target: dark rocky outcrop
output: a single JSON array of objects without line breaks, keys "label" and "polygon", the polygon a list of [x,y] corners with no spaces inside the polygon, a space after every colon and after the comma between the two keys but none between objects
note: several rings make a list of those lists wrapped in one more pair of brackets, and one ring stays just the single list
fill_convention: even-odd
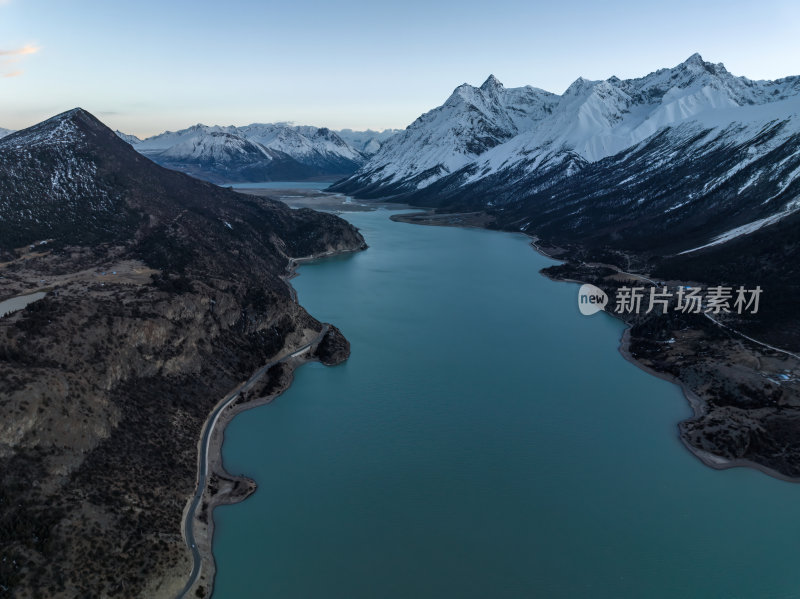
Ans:
[{"label": "dark rocky outcrop", "polygon": [[341,363],[349,357],[350,353],[350,343],[344,336],[339,329],[330,324],[329,330],[315,350],[314,357],[318,358],[324,365],[336,365]]}]

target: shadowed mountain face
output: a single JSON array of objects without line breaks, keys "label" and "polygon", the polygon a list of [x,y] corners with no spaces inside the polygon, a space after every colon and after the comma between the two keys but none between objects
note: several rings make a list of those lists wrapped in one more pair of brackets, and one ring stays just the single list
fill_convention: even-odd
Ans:
[{"label": "shadowed mountain face", "polygon": [[[363,197],[395,196],[422,205],[466,205],[501,206],[512,203],[525,204],[530,193],[557,193],[563,181],[610,157],[619,158],[613,170],[642,180],[651,174],[667,174],[675,161],[718,159],[720,151],[730,147],[737,164],[762,167],[749,174],[764,174],[766,179],[797,175],[790,167],[764,170],[763,159],[779,145],[792,142],[800,130],[797,114],[800,107],[800,76],[773,81],[755,81],[731,75],[722,64],[711,64],[695,54],[682,64],[635,79],[591,81],[579,78],[560,96],[529,87],[506,89],[492,76],[479,89],[466,84],[459,86],[443,105],[421,116],[407,130],[390,139],[355,175],[337,184],[334,189]],[[717,184],[737,177],[738,169],[729,169],[702,183]],[[621,164],[620,157],[647,156],[648,164]],[[757,188],[764,182],[758,177],[742,181]],[[741,147],[748,151],[743,157],[735,154]],[[706,193],[710,187],[699,187],[695,193]]]},{"label": "shadowed mountain face", "polygon": [[632,250],[663,254],[689,250],[706,244],[727,233],[773,215],[789,214],[795,210],[795,200],[800,191],[800,133],[793,133],[788,122],[772,122],[749,132],[753,135],[737,140],[731,139],[731,128],[724,131],[706,129],[693,124],[669,128],[631,149],[590,164],[576,156],[556,159],[540,171],[525,172],[524,167],[502,174],[491,175],[461,189],[450,178],[439,181],[413,199],[451,208],[487,208],[503,228],[535,232],[541,236],[591,245],[603,244]]},{"label": "shadowed mountain face", "polygon": [[419,118],[407,131],[394,137],[354,175],[331,188],[361,197],[386,197],[445,210],[489,210],[500,227],[589,244],[611,244],[629,249],[666,253],[689,250],[724,236],[725,240],[764,224],[763,218],[788,215],[800,207],[800,76],[773,81],[754,81],[732,75],[720,64],[712,64],[695,55],[673,69],[661,69],[639,79],[594,81],[578,79],[560,97],[530,88],[505,89],[492,77],[478,89],[462,84],[444,104]]},{"label": "shadowed mountain face", "polygon": [[0,300],[43,289],[48,296],[0,321],[0,597],[165,596],[182,585],[190,567],[180,532],[181,513],[195,486],[197,441],[203,421],[215,403],[268,359],[316,334],[322,326],[294,302],[283,278],[291,257],[361,249],[364,241],[356,229],[336,216],[292,209],[272,200],[242,195],[158,166],[140,154],[87,112],[77,109],[0,139]]}]

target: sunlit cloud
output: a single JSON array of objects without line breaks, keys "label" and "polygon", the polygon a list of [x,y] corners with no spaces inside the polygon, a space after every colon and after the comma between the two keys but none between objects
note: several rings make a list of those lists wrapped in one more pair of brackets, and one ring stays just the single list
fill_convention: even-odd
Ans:
[{"label": "sunlit cloud", "polygon": [[19,48],[8,50],[0,50],[0,56],[19,56],[33,54],[37,53],[41,48],[32,44],[27,44]]},{"label": "sunlit cloud", "polygon": [[[20,61],[26,56],[37,53],[41,47],[31,44],[27,44],[18,48],[7,50],[0,50],[0,65],[4,66],[14,64]],[[23,71],[19,69],[6,72],[3,68],[0,72],[0,78],[6,78],[17,77],[23,74]],[[4,0],[0,0],[0,4],[4,3]]]}]

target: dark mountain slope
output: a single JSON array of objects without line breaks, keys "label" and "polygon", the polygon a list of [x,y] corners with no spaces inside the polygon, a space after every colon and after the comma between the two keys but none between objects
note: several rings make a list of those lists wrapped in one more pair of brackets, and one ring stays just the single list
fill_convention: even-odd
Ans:
[{"label": "dark mountain slope", "polygon": [[[515,170],[487,176],[465,187],[460,183],[474,172],[474,166],[444,178],[418,192],[402,196],[403,201],[422,206],[433,206],[442,211],[476,210],[484,209],[493,216],[498,227],[511,230],[524,230],[559,243],[578,242],[587,246],[605,245],[655,254],[667,254],[702,245],[726,231],[781,212],[800,194],[800,179],[791,178],[791,174],[800,170],[800,134],[783,137],[784,123],[774,123],[754,137],[734,144],[713,135],[713,131],[691,127],[667,129],[631,149],[590,164],[573,155],[560,155],[530,171],[524,163]],[[757,160],[748,160],[756,151],[762,153]]]},{"label": "dark mountain slope", "polygon": [[361,249],[364,240],[351,225],[332,215],[291,209],[271,200],[240,195],[163,168],[144,158],[88,113],[77,109],[3,139],[0,148],[0,243],[4,256],[0,269],[0,300],[38,290],[48,291],[47,297],[0,320],[0,597],[167,597],[182,586],[191,566],[180,529],[182,511],[196,484],[197,440],[205,417],[222,397],[266,361],[313,338],[322,326],[294,302],[283,278],[291,257]]},{"label": "dark mountain slope", "polygon": [[692,280],[714,285],[720,284],[731,286],[745,285],[748,289],[759,285],[763,290],[762,303],[758,315],[736,319],[735,326],[749,335],[777,346],[800,352],[800,311],[797,306],[797,299],[800,295],[800,215],[793,214],[779,222],[747,235],[738,237],[729,242],[687,254],[672,256],[657,262],[654,268],[654,276],[669,279]]}]

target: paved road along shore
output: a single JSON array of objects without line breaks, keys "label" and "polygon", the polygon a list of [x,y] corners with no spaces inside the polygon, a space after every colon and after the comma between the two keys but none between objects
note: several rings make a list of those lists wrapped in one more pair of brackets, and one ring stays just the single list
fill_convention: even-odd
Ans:
[{"label": "paved road along shore", "polygon": [[266,364],[257,370],[249,379],[226,396],[214,409],[207,420],[201,439],[199,457],[197,486],[194,496],[184,519],[184,538],[192,554],[193,565],[187,583],[177,596],[178,599],[184,598],[197,580],[201,570],[202,557],[196,546],[194,531],[194,522],[197,509],[201,502],[207,484],[208,472],[208,457],[211,435],[224,409],[242,393],[250,389],[273,366],[303,354],[320,342],[328,332],[330,325],[324,324],[319,334],[310,342],[294,351]]}]

